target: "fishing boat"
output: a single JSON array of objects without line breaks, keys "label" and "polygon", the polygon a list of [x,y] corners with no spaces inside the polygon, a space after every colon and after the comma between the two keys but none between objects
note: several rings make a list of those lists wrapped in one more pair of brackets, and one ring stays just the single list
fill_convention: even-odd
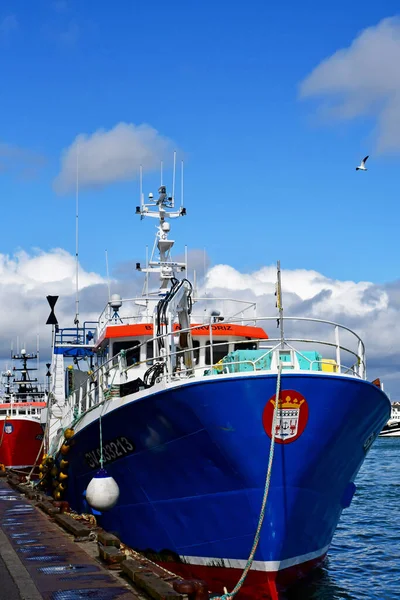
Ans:
[{"label": "fishing boat", "polygon": [[383,428],[378,437],[400,437],[400,402],[393,402],[391,406],[391,412],[390,417],[388,421]]},{"label": "fishing boat", "polygon": [[27,366],[38,359],[38,353],[29,354],[23,348],[20,353],[12,354],[12,360],[20,363],[20,367],[14,365],[12,369],[8,369],[2,373],[4,393],[0,397],[0,463],[5,467],[21,469],[34,466],[36,462],[40,461],[43,445],[43,431],[41,415],[42,411],[46,406],[46,400],[45,391],[38,381],[37,377],[32,376],[38,368]]},{"label": "fishing boat", "polygon": [[[364,344],[358,335],[345,326],[329,321],[283,315],[280,265],[277,269],[276,308],[271,307],[272,316],[258,315],[255,302],[229,298],[201,297],[187,277],[188,261],[177,261],[172,257],[171,221],[187,215],[183,202],[175,208],[175,197],[161,184],[156,200],[151,194],[145,203],[142,191],[136,213],[143,219],[157,220],[155,245],[151,257],[135,267],[146,276],[142,297],[125,299],[113,293],[96,323],[75,323],[74,328],[60,329],[57,323],[53,336],[52,401],[57,410],[50,416],[51,454],[60,470],[49,484],[56,498],[65,498],[76,511],[95,513],[99,524],[160,565],[185,578],[202,578],[212,593],[234,590],[240,598],[277,598],[278,588],[290,586],[324,560],[342,512],[350,505],[356,489],[355,479],[370,447],[390,415],[390,401],[379,385],[367,381]],[[119,492],[110,504],[89,500],[88,486],[98,478],[113,479]],[[151,284],[154,272],[160,280],[154,291]]]}]

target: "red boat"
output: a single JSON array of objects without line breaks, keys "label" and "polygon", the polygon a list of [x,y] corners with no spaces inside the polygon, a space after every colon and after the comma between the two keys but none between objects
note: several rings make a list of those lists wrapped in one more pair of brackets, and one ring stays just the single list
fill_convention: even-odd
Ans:
[{"label": "red boat", "polygon": [[29,361],[37,359],[37,354],[27,354],[25,350],[21,350],[21,354],[12,355],[13,360],[21,361],[22,365],[20,368],[16,367],[3,373],[5,393],[0,399],[0,463],[6,467],[19,468],[31,467],[36,464],[40,464],[43,452],[43,442],[44,432],[41,422],[41,412],[46,406],[46,398],[45,393],[38,383],[37,378],[30,378],[30,372],[38,370],[28,367]]}]

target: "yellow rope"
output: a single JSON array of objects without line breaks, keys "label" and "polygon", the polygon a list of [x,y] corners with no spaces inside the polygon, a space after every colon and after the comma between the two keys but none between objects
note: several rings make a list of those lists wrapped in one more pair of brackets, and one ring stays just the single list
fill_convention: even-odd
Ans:
[{"label": "yellow rope", "polygon": [[11,416],[7,415],[6,416],[3,423],[3,429],[0,441],[0,448],[1,446],[2,445],[5,431],[5,426],[6,422],[10,417]]}]

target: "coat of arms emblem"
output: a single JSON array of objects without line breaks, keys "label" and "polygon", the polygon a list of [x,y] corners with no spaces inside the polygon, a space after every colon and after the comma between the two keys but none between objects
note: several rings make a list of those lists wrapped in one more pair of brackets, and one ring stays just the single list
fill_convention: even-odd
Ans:
[{"label": "coat of arms emblem", "polygon": [[[308,418],[308,405],[305,399],[299,392],[292,390],[281,390],[279,397],[275,425],[275,441],[278,443],[289,443],[295,441],[304,431]],[[271,432],[273,416],[275,408],[276,401],[275,394],[267,403],[264,409],[263,418],[263,422],[264,428],[269,437],[271,437]]]},{"label": "coat of arms emblem", "polygon": [[4,427],[4,432],[7,434],[11,434],[13,431],[13,425],[11,424],[5,424]]}]

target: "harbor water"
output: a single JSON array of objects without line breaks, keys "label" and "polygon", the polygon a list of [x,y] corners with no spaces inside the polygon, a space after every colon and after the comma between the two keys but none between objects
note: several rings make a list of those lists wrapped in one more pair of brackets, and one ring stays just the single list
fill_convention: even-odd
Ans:
[{"label": "harbor water", "polygon": [[307,581],[299,585],[284,596],[282,600],[370,600],[375,599],[384,600],[399,599],[400,561],[400,473],[398,466],[400,455],[400,437],[398,438],[378,438],[371,449],[356,480],[357,490],[351,506],[343,512],[326,561]]}]

